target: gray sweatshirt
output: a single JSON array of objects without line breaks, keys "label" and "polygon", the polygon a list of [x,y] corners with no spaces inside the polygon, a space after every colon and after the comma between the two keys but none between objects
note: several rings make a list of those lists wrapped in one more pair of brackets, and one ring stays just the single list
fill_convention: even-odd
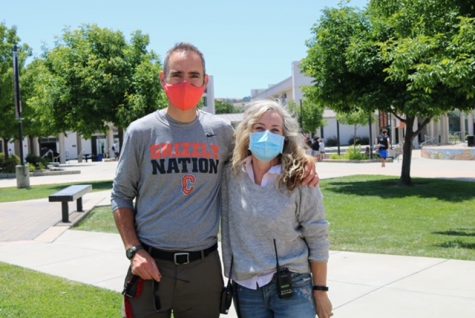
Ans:
[{"label": "gray sweatshirt", "polygon": [[225,171],[225,179],[222,189],[223,210],[222,215],[222,244],[225,275],[229,274],[231,255],[233,256],[233,269],[231,277],[236,280],[246,280],[256,276],[267,274],[276,270],[276,256],[272,239],[276,239],[278,255],[280,265],[288,267],[291,271],[299,273],[310,273],[309,260],[325,262],[329,258],[328,223],[325,218],[322,195],[319,188],[302,187],[296,189],[292,192],[278,188],[278,183],[263,187],[256,184],[249,177],[245,171],[241,171],[238,175],[232,174],[228,166]]},{"label": "gray sweatshirt", "polygon": [[199,111],[198,117],[194,122],[187,124],[176,123],[162,110],[148,115],[132,123],[127,130],[113,185],[112,196],[112,209],[125,208],[135,209],[136,230],[139,238],[143,243],[157,248],[169,250],[198,250],[206,248],[216,243],[220,210],[218,196],[220,189],[224,164],[231,156],[233,147],[233,130],[231,125],[210,114]]}]

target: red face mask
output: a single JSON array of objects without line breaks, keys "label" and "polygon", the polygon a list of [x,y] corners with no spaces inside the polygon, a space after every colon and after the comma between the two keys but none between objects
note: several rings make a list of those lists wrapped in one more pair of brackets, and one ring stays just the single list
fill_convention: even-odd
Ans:
[{"label": "red face mask", "polygon": [[184,111],[190,110],[196,107],[200,101],[203,95],[205,89],[205,85],[200,86],[202,87],[197,87],[187,82],[176,84],[165,84],[164,89],[169,100],[172,105]]}]

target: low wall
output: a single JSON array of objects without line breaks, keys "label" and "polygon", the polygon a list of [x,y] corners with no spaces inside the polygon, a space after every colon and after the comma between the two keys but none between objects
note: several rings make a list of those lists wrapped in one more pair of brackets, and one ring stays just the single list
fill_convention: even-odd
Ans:
[{"label": "low wall", "polygon": [[421,150],[421,157],[431,159],[457,160],[475,160],[475,147],[459,146],[453,146],[447,145],[449,146],[424,146]]}]

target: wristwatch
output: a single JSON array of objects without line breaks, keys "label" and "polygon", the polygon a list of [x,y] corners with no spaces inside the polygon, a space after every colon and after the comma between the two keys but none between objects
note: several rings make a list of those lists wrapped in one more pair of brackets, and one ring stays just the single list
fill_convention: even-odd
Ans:
[{"label": "wristwatch", "polygon": [[139,250],[143,249],[144,248],[140,245],[135,245],[137,246],[132,246],[132,247],[126,250],[126,256],[129,260],[133,260],[132,259]]}]

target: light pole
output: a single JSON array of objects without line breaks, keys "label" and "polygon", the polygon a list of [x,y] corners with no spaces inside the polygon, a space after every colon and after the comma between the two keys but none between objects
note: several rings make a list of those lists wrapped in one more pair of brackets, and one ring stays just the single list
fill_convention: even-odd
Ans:
[{"label": "light pole", "polygon": [[337,153],[340,157],[341,152],[340,149],[340,131],[339,122],[337,118],[336,122],[337,132]]},{"label": "light pole", "polygon": [[373,147],[372,130],[372,113],[370,113],[369,118],[369,145],[370,149],[369,153],[370,159],[373,159]]},{"label": "light pole", "polygon": [[28,165],[25,165],[24,159],[23,146],[23,129],[22,120],[23,122],[22,111],[21,98],[20,89],[19,76],[18,53],[16,44],[14,45],[13,52],[13,59],[14,81],[14,95],[16,111],[16,118],[19,123],[19,137],[20,159],[20,165],[16,165],[16,170],[17,188],[30,188],[29,176],[29,172]]},{"label": "light pole", "polygon": [[305,131],[303,125],[303,104],[302,99],[299,100],[300,114],[299,118],[300,120],[300,127],[303,133]]}]

